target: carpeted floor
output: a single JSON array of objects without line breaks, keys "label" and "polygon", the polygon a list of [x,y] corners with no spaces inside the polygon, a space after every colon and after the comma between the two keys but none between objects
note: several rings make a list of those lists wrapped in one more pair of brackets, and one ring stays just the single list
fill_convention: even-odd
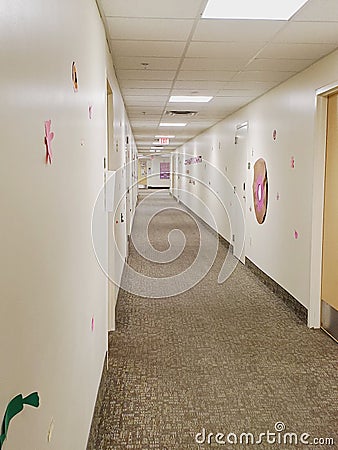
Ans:
[{"label": "carpeted floor", "polygon": [[[264,285],[241,263],[224,284],[220,285],[216,281],[228,248],[220,243],[213,267],[200,284],[181,294],[170,298],[143,298],[121,290],[117,307],[117,331],[109,335],[109,368],[104,377],[101,387],[102,402],[98,403],[94,418],[97,428],[93,427],[87,449],[99,450],[142,449],[175,450],[219,448],[252,449],[338,448],[337,425],[337,345],[320,330],[310,330]],[[181,211],[174,210],[179,205],[165,192],[160,192],[151,201],[170,208],[155,216],[149,227],[149,238],[155,249],[163,251],[168,248],[167,235],[171,229],[178,228],[185,232],[187,241],[183,253],[173,262],[167,264],[149,262],[138,254],[132,244],[130,251],[129,263],[134,269],[150,276],[159,277],[172,276],[187,268],[197,255],[199,232],[194,221],[181,206]],[[260,433],[275,432],[276,422],[282,422],[287,429],[278,435],[284,440],[284,432],[309,433],[309,443],[315,438],[335,438],[335,445],[269,444],[263,436],[263,444],[231,444],[244,432],[253,434],[257,440]],[[204,429],[213,435],[210,443],[198,444],[194,437]],[[216,444],[215,437],[218,432],[226,435],[217,439],[222,442],[232,433],[226,445]],[[206,227],[202,226],[209,239],[217,239]],[[141,232],[136,222],[132,233]],[[204,436],[198,435],[201,443]],[[136,214],[142,214],[141,207]]]}]

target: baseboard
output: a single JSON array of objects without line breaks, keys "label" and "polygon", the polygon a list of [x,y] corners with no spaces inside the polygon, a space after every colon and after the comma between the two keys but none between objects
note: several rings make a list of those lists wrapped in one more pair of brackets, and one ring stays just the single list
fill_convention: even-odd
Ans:
[{"label": "baseboard", "polygon": [[255,265],[250,259],[246,258],[246,267],[254,273],[264,284],[286,304],[295,314],[303,323],[308,324],[308,311],[300,302],[281,286],[264,272]]},{"label": "baseboard", "polygon": [[[308,311],[300,302],[281,286],[264,272],[255,265],[251,260],[246,257],[245,260],[245,266],[253,273],[275,294],[288,306],[303,323],[308,324]],[[199,219],[214,235],[218,236],[219,240],[228,248],[230,252],[233,252],[233,245],[229,242],[217,232],[199,216],[195,213],[186,205],[182,201],[178,199],[178,202],[185,208],[195,217]],[[174,195],[173,197],[177,199]]]},{"label": "baseboard", "polygon": [[106,352],[105,358],[102,371],[101,379],[97,395],[96,402],[93,415],[92,422],[87,444],[86,450],[98,450],[96,444],[97,439],[99,431],[99,423],[102,416],[101,411],[103,403],[104,395],[105,395],[108,377],[107,374],[108,374],[107,365],[108,352]]}]

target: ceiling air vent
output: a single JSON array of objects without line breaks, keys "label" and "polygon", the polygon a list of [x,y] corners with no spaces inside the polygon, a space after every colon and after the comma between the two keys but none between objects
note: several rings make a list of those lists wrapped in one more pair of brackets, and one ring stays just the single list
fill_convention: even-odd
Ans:
[{"label": "ceiling air vent", "polygon": [[192,117],[198,114],[198,112],[196,111],[192,111],[176,110],[172,110],[168,111],[168,110],[164,113],[168,116],[179,116]]}]

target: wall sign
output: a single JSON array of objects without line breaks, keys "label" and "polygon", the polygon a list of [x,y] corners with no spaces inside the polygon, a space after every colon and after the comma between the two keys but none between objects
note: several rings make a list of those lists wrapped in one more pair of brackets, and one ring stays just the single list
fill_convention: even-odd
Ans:
[{"label": "wall sign", "polygon": [[197,157],[192,157],[188,159],[186,159],[184,163],[185,165],[189,165],[198,163],[202,163],[202,156],[195,156]]}]

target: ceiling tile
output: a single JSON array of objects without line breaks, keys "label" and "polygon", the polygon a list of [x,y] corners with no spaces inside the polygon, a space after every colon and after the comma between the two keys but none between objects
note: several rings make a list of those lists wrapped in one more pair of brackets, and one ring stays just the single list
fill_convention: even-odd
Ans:
[{"label": "ceiling tile", "polygon": [[222,58],[240,58],[249,59],[256,55],[257,53],[265,44],[264,42],[255,43],[247,42],[243,43],[235,42],[191,42],[188,48],[186,55],[188,57],[199,57]]},{"label": "ceiling tile", "polygon": [[257,58],[249,64],[246,68],[246,70],[256,70],[263,71],[261,70],[272,71],[270,70],[290,71],[294,72],[303,70],[309,66],[314,62],[314,59],[279,59],[273,58],[265,59],[261,58]]},{"label": "ceiling tile", "polygon": [[159,57],[181,57],[183,53],[185,46],[185,41],[178,42],[170,41],[148,41],[116,40],[110,40],[111,44],[112,52],[114,59],[120,56],[136,56]]},{"label": "ceiling tile", "polygon": [[116,70],[117,77],[126,80],[160,80],[158,81],[165,80],[173,80],[175,76],[176,72],[174,71],[170,71],[162,70],[164,71],[142,70]]},{"label": "ceiling tile", "polygon": [[262,88],[260,89],[223,89],[219,91],[218,90],[217,97],[256,97],[260,95],[267,90],[265,89],[267,88]]},{"label": "ceiling tile", "polygon": [[218,97],[213,100],[211,105],[210,106],[211,110],[212,108],[225,107],[223,106],[237,107],[238,105],[242,105],[247,103],[251,101],[252,100],[252,96],[245,96],[247,97],[239,96],[233,96],[231,97]]},{"label": "ceiling tile", "polygon": [[[180,58],[172,58],[136,57],[118,57],[114,59],[114,65],[116,69],[139,70],[177,70],[180,62]],[[143,63],[149,66],[142,66]]]},{"label": "ceiling tile", "polygon": [[181,67],[182,70],[210,70],[211,67],[214,70],[237,71],[243,69],[249,60],[243,58],[241,59],[219,58],[214,58],[200,57],[198,58],[185,58]]},{"label": "ceiling tile", "polygon": [[236,73],[235,71],[225,71],[209,70],[187,71],[181,70],[177,76],[177,80],[184,80],[189,81],[187,80],[196,81],[226,81],[231,80]]},{"label": "ceiling tile", "polygon": [[107,22],[111,39],[146,40],[157,40],[161,41],[166,40],[178,41],[187,39],[192,28],[194,22],[190,20],[186,20],[174,19],[170,20],[162,19],[142,19],[142,20],[135,18],[114,18],[108,17]]},{"label": "ceiling tile", "polygon": [[270,71],[251,71],[247,70],[240,73],[235,76],[233,80],[236,81],[266,81],[281,82],[289,78],[295,74],[295,72]]},{"label": "ceiling tile", "polygon": [[259,54],[259,58],[274,58],[303,59],[301,58],[310,59],[318,59],[331,52],[337,47],[336,44],[297,44],[275,43],[269,43]]},{"label": "ceiling tile", "polygon": [[286,25],[284,21],[276,21],[256,20],[252,21],[248,20],[234,20],[202,19],[198,24],[193,37],[193,41],[213,41],[238,42],[242,43],[251,42],[266,42],[272,39],[275,34]]},{"label": "ceiling tile", "polygon": [[185,89],[173,89],[171,93],[171,95],[178,96],[196,95],[205,96],[214,96],[218,93],[219,89],[201,89],[197,90]]},{"label": "ceiling tile", "polygon": [[135,119],[131,121],[131,124],[134,131],[135,129],[135,134],[146,129],[150,129],[157,128],[158,126],[159,121],[153,121],[155,120],[150,121],[142,120],[141,119],[135,120]]},{"label": "ceiling tile", "polygon": [[197,81],[192,80],[188,81],[175,81],[174,87],[172,88],[177,89],[187,89],[191,91],[192,94],[195,91],[202,90],[206,90],[210,89],[214,90],[218,90],[224,87],[224,82],[220,81],[204,80],[199,80]]},{"label": "ceiling tile", "polygon": [[144,89],[142,88],[149,89],[157,89],[166,88],[170,89],[172,82],[171,80],[165,80],[161,81],[155,80],[130,80],[120,79],[119,82],[121,88]]},{"label": "ceiling tile", "polygon": [[334,21],[338,22],[338,4],[337,0],[309,0],[301,9],[292,19],[292,21]]},{"label": "ceiling tile", "polygon": [[166,2],[155,0],[100,0],[100,3],[106,16],[125,17],[156,18],[195,18],[198,14],[203,12],[200,9],[200,1],[192,0],[171,0]]},{"label": "ceiling tile", "polygon": [[168,99],[168,96],[153,96],[155,97],[149,96],[124,96],[124,101],[125,103],[128,107],[133,106],[140,106],[144,105],[145,107],[154,106],[165,106],[166,103]]},{"label": "ceiling tile", "polygon": [[122,88],[122,93],[124,97],[124,98],[128,96],[145,96],[145,98],[151,98],[159,96],[163,97],[164,96],[168,97],[170,92],[170,89],[145,89],[147,88],[142,89]]},{"label": "ceiling tile", "polygon": [[271,42],[278,43],[323,43],[338,44],[338,22],[289,22],[282,31],[279,32]]}]

